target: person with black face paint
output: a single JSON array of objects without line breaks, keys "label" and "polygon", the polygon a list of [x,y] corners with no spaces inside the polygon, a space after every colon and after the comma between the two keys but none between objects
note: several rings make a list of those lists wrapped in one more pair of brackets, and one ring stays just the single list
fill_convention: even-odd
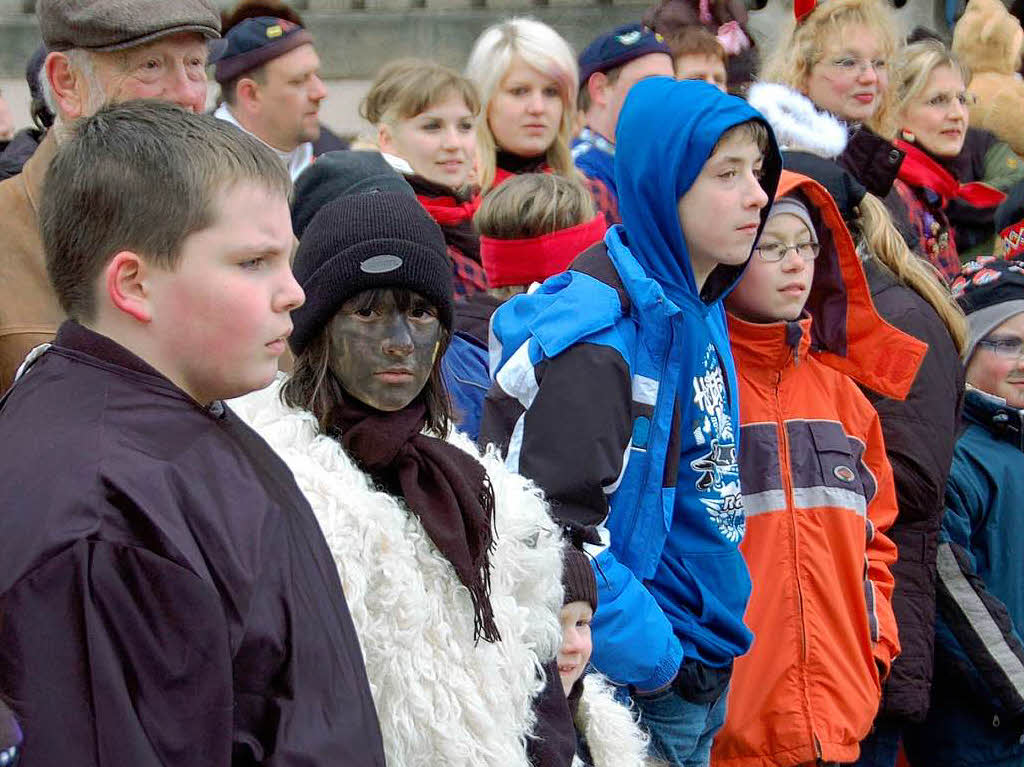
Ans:
[{"label": "person with black face paint", "polygon": [[294,262],[295,276],[306,292],[306,306],[292,314],[294,329],[289,341],[295,355],[294,372],[266,389],[234,401],[231,406],[259,432],[287,463],[311,504],[330,545],[361,641],[389,765],[570,765],[575,747],[574,731],[555,663],[561,639],[561,535],[535,485],[508,470],[495,454],[481,456],[468,439],[451,428],[451,409],[439,368],[453,325],[452,271],[441,230],[414,197],[393,191],[342,196],[320,208],[304,231]]}]

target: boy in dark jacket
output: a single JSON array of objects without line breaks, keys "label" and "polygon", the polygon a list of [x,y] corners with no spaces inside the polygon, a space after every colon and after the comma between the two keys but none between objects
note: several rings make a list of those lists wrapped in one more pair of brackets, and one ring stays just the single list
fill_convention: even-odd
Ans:
[{"label": "boy in dark jacket", "polygon": [[968,388],[964,399],[963,428],[956,445],[946,490],[946,505],[937,557],[937,606],[935,674],[927,721],[904,732],[904,743],[911,764],[932,767],[1010,767],[1024,763],[1024,568],[1020,550],[1024,529],[1021,501],[1024,491],[1024,262],[988,258],[967,264],[952,290],[968,317],[970,337],[965,356]]},{"label": "boy in dark jacket", "polygon": [[189,114],[171,105],[140,101],[102,110],[79,124],[49,167],[40,219],[48,274],[67,319],[53,343],[34,350],[0,409],[4,451],[0,466],[0,615],[0,687],[13,703],[24,728],[23,765],[317,765],[384,765],[384,755],[360,649],[329,551],[311,511],[283,462],[221,402],[270,383],[292,326],[289,313],[305,299],[291,272],[290,180],[275,155],[261,143],[211,116]]},{"label": "boy in dark jacket", "polygon": [[506,445],[509,466],[538,481],[563,524],[593,528],[600,542],[588,545],[597,571],[600,607],[593,622],[593,666],[632,693],[657,755],[673,764],[706,764],[713,736],[722,723],[733,659],[747,651],[752,636],[742,621],[751,583],[737,546],[745,529],[736,458],[738,415],[735,374],[721,301],[742,274],[779,178],[781,159],[770,131],[756,110],[707,84],[652,77],[633,85],[619,118],[615,170],[623,224],[609,229],[603,242],[583,253],[569,271],[551,278],[533,293],[513,298],[492,319],[492,373],[496,380],[486,402],[480,441]]}]

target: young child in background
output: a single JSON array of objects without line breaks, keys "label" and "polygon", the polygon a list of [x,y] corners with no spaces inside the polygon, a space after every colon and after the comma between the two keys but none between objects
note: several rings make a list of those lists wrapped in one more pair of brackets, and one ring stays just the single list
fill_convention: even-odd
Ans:
[{"label": "young child in background", "polygon": [[573,766],[588,765],[595,767],[644,767],[648,739],[628,709],[614,699],[614,688],[604,677],[594,672],[586,673],[593,648],[590,625],[597,607],[597,582],[588,557],[572,543],[566,546],[563,559],[564,602],[560,615],[563,638],[557,657],[558,670],[577,732],[577,751]]},{"label": "young child in background", "polygon": [[756,638],[750,652],[736,662],[725,725],[714,743],[713,764],[735,767],[845,763],[855,760],[879,706],[881,684],[900,648],[891,603],[894,582],[888,566],[896,559],[896,546],[883,534],[897,516],[896,492],[877,414],[854,380],[889,396],[905,397],[927,347],[885,323],[875,312],[854,245],[834,201],[819,183],[784,170],[777,199],[744,276],[726,301],[730,338],[738,372],[741,434],[740,477],[748,531],[740,547],[751,573],[752,591],[746,619]]}]

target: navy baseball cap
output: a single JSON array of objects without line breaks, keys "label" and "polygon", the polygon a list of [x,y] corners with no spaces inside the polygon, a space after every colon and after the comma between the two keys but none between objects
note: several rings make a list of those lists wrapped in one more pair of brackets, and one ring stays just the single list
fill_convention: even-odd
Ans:
[{"label": "navy baseball cap", "polygon": [[579,56],[580,84],[584,85],[593,73],[604,72],[622,65],[642,56],[653,53],[663,53],[671,56],[671,50],[661,35],[639,23],[631,23],[619,27],[597,38],[586,47]]},{"label": "navy baseball cap", "polygon": [[261,16],[246,19],[231,28],[220,43],[219,49],[214,52],[211,63],[215,63],[215,80],[222,85],[302,45],[314,42],[311,33],[302,26],[280,18]]}]

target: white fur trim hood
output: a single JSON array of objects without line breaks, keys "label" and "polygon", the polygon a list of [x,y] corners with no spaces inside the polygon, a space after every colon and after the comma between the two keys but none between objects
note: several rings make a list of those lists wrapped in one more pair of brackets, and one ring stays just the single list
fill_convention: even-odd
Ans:
[{"label": "white fur trim hood", "polygon": [[[632,712],[614,699],[614,688],[606,678],[595,672],[584,676],[584,687],[575,718],[576,729],[584,734],[595,767],[643,767],[651,763],[647,758],[648,736],[639,726]],[[577,758],[572,767],[579,767],[583,762]]]},{"label": "white fur trim hood", "polygon": [[848,134],[846,125],[828,112],[819,111],[810,99],[787,86],[775,83],[758,82],[751,87],[748,94],[748,103],[762,114],[771,126],[781,150],[802,151],[830,159],[835,158],[843,152],[847,144]]},{"label": "white fur trim hood", "polygon": [[492,553],[491,602],[502,639],[496,643],[473,641],[473,608],[468,594],[448,561],[435,548],[418,519],[398,499],[375,489],[367,475],[357,468],[334,439],[319,434],[311,413],[287,408],[279,398],[281,378],[268,388],[229,402],[230,407],[271,445],[288,465],[313,508],[334,558],[360,641],[383,736],[388,764],[392,767],[474,767],[478,766],[527,767],[526,740],[536,723],[531,701],[544,686],[542,665],[554,658],[562,639],[558,615],[562,603],[560,531],[549,516],[541,492],[527,480],[508,471],[493,452],[481,457],[467,438],[454,432],[448,441],[479,458],[488,473],[495,495],[496,546]]}]

